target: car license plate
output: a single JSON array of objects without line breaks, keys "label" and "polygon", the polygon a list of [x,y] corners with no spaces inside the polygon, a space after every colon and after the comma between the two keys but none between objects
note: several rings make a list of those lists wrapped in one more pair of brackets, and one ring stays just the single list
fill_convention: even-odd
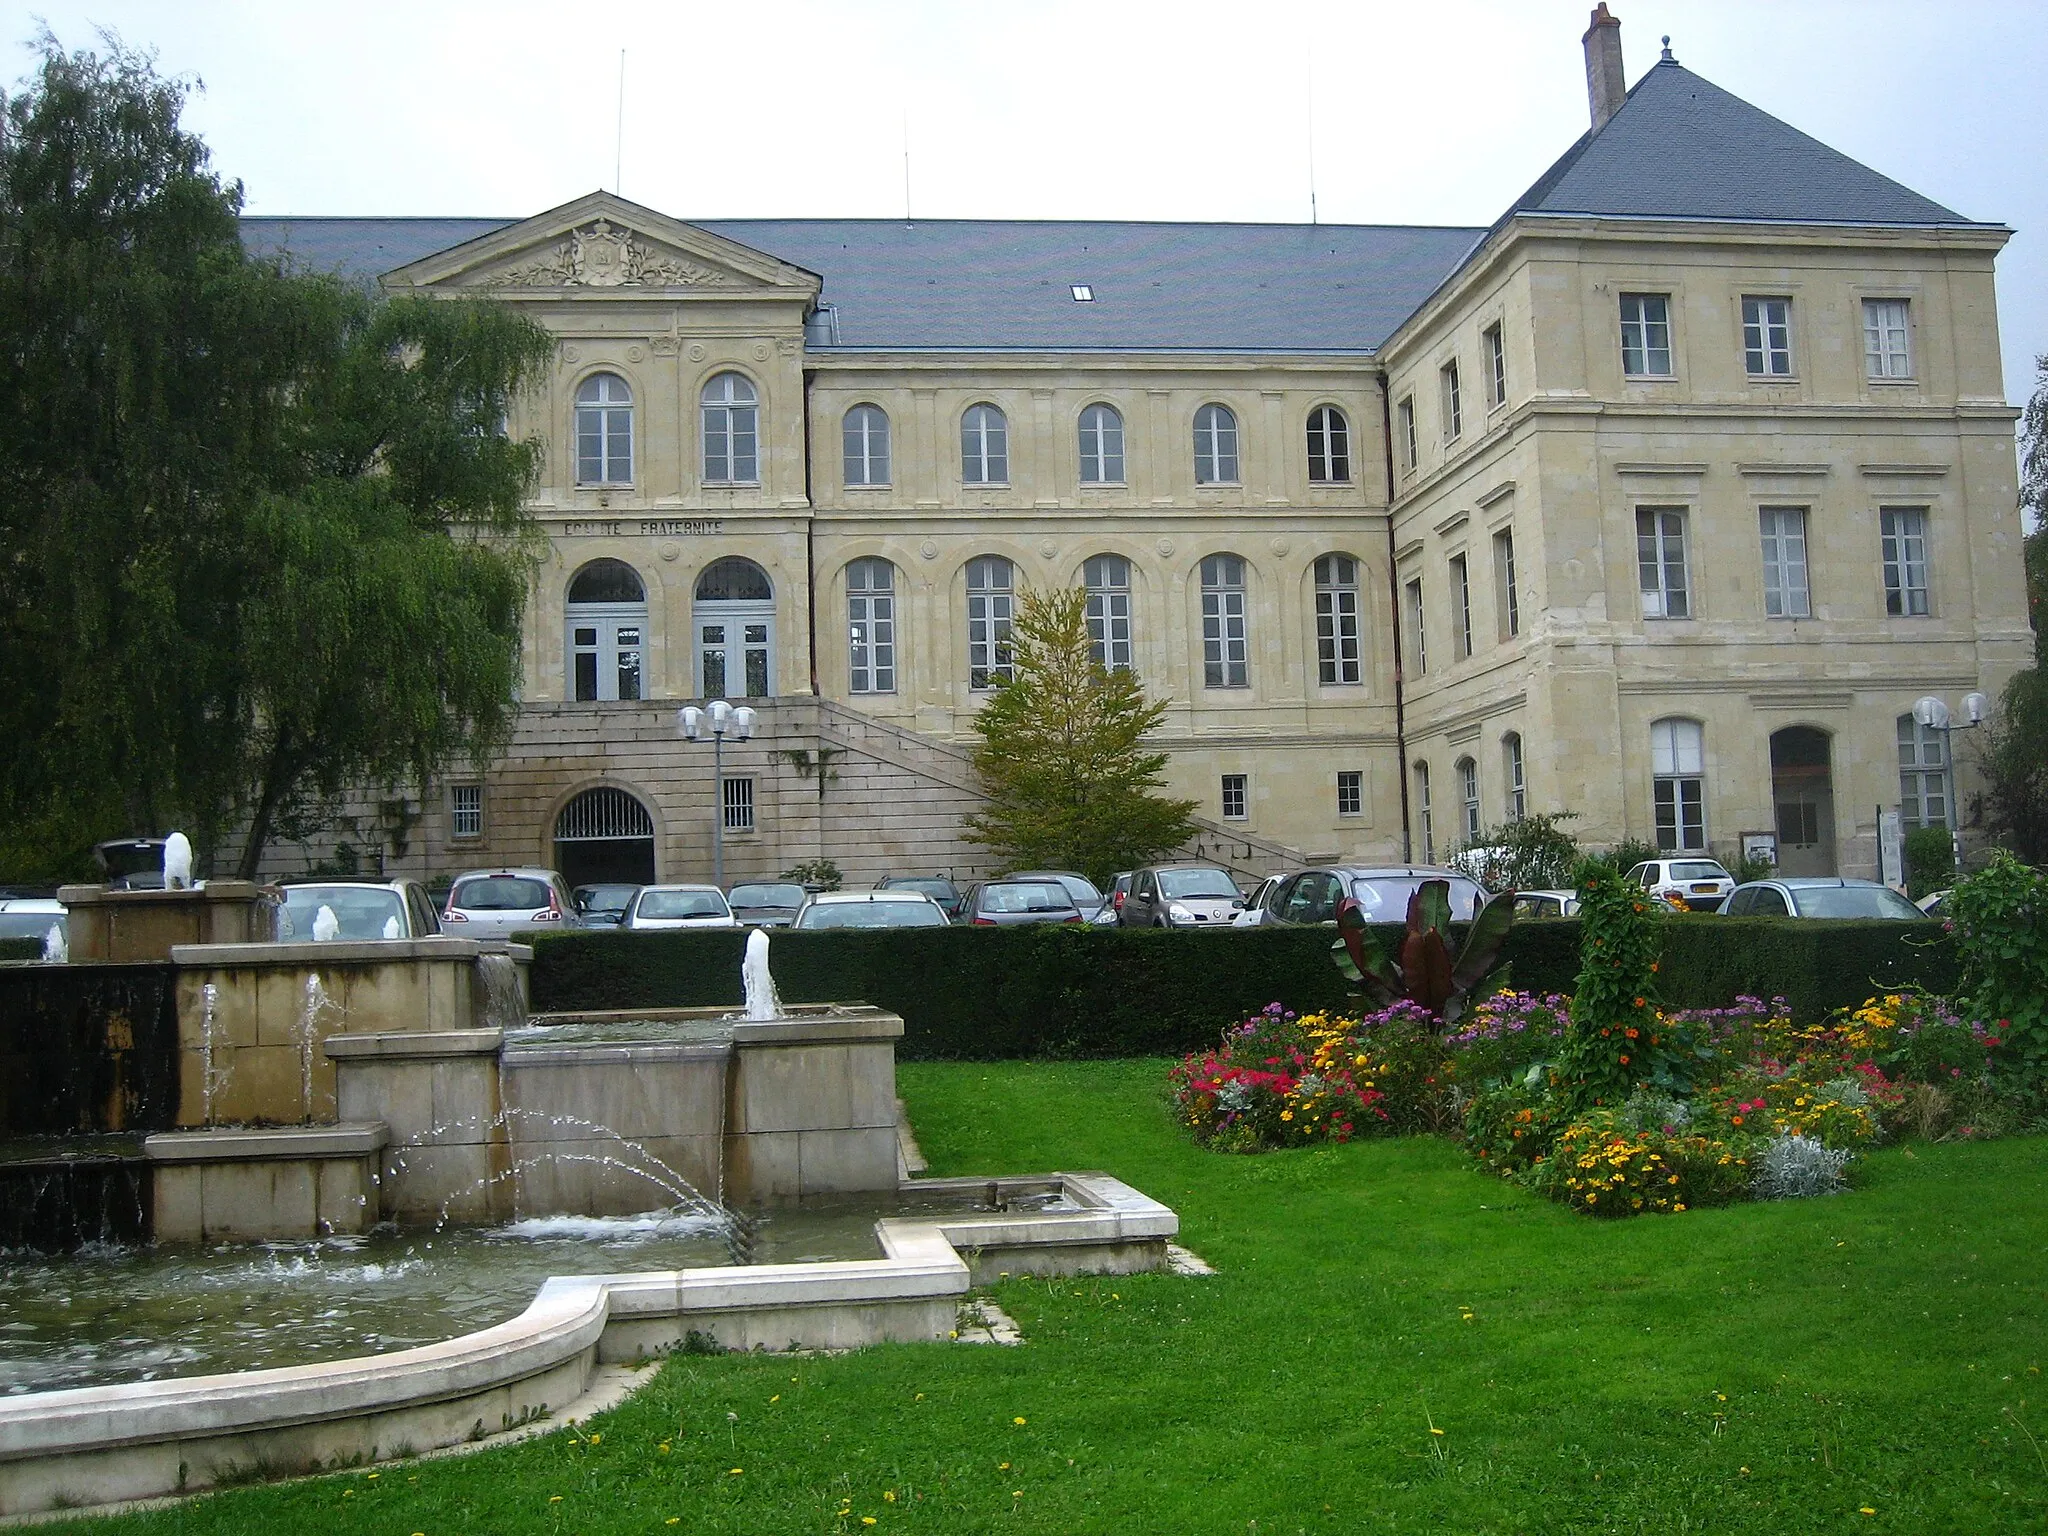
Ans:
[{"label": "car license plate", "polygon": [[1719,890],[1716,883],[1709,882],[1707,883],[1695,883],[1690,888],[1693,894],[1714,894]]}]

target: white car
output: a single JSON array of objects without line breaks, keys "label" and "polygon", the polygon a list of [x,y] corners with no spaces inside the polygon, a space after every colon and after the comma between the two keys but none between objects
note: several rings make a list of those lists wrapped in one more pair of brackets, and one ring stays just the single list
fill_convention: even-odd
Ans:
[{"label": "white car", "polygon": [[949,923],[944,909],[924,892],[903,888],[814,893],[798,912],[792,927],[796,931],[847,930],[851,929],[948,927]]},{"label": "white car", "polygon": [[1268,875],[1247,899],[1244,908],[1233,920],[1232,926],[1241,928],[1259,926],[1262,921],[1265,904],[1279,883],[1286,878],[1286,873]]},{"label": "white car", "polygon": [[623,929],[636,931],[669,930],[692,928],[729,929],[739,926],[723,892],[716,885],[702,884],[645,885],[634,897],[620,925]]},{"label": "white car", "polygon": [[1689,907],[1703,906],[1712,911],[1735,889],[1736,883],[1728,871],[1715,860],[1695,856],[1670,858],[1647,861],[1632,868],[1626,878],[1652,895],[1668,902],[1675,897]]}]

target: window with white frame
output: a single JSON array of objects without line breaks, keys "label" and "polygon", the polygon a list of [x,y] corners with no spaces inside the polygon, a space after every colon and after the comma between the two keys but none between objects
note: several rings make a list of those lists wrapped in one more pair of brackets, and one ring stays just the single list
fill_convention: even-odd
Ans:
[{"label": "window with white frame", "polygon": [[1426,865],[1433,865],[1435,860],[1430,774],[1428,762],[1418,761],[1412,766],[1418,838],[1420,844],[1421,862]]},{"label": "window with white frame", "polygon": [[1248,686],[1247,592],[1244,561],[1232,554],[1206,556],[1200,565],[1205,686],[1209,688],[1238,688]]},{"label": "window with white frame", "polygon": [[1927,511],[1923,508],[1881,508],[1880,513],[1883,578],[1886,596],[1886,611],[1889,616],[1927,616],[1931,612],[1927,547]]},{"label": "window with white frame", "polygon": [[1248,776],[1244,774],[1226,774],[1221,776],[1220,790],[1221,810],[1222,818],[1230,820],[1243,820],[1248,818]]},{"label": "window with white frame", "polygon": [[1083,566],[1083,582],[1086,593],[1086,619],[1090,635],[1092,659],[1107,670],[1129,669],[1132,665],[1131,614],[1131,563],[1122,556],[1107,554],[1089,558]]},{"label": "window with white frame", "polygon": [[1359,770],[1339,770],[1336,776],[1336,792],[1337,814],[1341,816],[1356,816],[1362,814],[1363,802],[1363,773]]},{"label": "window with white frame", "polygon": [[1510,821],[1519,821],[1527,815],[1527,801],[1523,745],[1519,733],[1509,732],[1502,737],[1503,764],[1507,789],[1506,808]]},{"label": "window with white frame", "polygon": [[1506,401],[1506,375],[1503,325],[1497,322],[1483,330],[1482,337],[1486,369],[1487,397],[1489,409],[1501,407]]},{"label": "window with white frame", "polygon": [[1397,417],[1400,449],[1403,469],[1411,472],[1417,468],[1419,452],[1413,396],[1404,397],[1397,407]]},{"label": "window with white frame", "polygon": [[481,837],[483,830],[483,785],[476,783],[454,784],[449,787],[451,821],[450,834],[453,839],[473,839]]},{"label": "window with white frame", "polygon": [[1634,377],[1669,377],[1673,374],[1669,296],[1661,294],[1622,294],[1620,298],[1621,337],[1624,375]]},{"label": "window with white frame", "polygon": [[1308,480],[1317,484],[1345,483],[1351,480],[1348,423],[1343,413],[1333,406],[1323,405],[1311,409],[1307,419]]},{"label": "window with white frame", "polygon": [[1685,515],[1681,508],[1642,508],[1636,513],[1639,575],[1643,613],[1645,619],[1680,619],[1690,617],[1689,589],[1685,542]]},{"label": "window with white frame", "polygon": [[649,613],[644,584],[634,567],[613,559],[598,559],[580,568],[566,589],[564,610],[568,645],[570,696],[577,701],[631,701],[643,698],[643,661]]},{"label": "window with white frame", "polygon": [[1798,507],[1762,507],[1759,513],[1765,608],[1768,617],[1803,618],[1811,616],[1807,562],[1806,509]]},{"label": "window with white frame", "polygon": [[601,372],[583,380],[576,396],[577,482],[579,486],[629,486],[633,477],[633,410],[631,389],[621,377]]},{"label": "window with white frame", "polygon": [[1414,674],[1419,675],[1427,672],[1425,612],[1422,581],[1419,577],[1406,582],[1404,590],[1407,626]]},{"label": "window with white frame", "polygon": [[738,373],[726,372],[713,377],[702,391],[701,408],[704,481],[709,484],[755,484],[759,482],[758,396],[752,382]]},{"label": "window with white frame", "polygon": [[1473,638],[1468,563],[1467,556],[1461,553],[1451,557],[1448,563],[1452,600],[1457,659],[1468,659],[1473,654]]},{"label": "window with white frame", "polygon": [[1457,762],[1461,799],[1463,841],[1467,847],[1476,844],[1481,834],[1482,826],[1478,769],[1475,760],[1465,756]]},{"label": "window with white frame", "polygon": [[1080,481],[1085,484],[1121,484],[1125,481],[1124,426],[1120,413],[1112,406],[1098,403],[1084,407],[1079,419]]},{"label": "window with white frame", "polygon": [[1789,318],[1790,300],[1786,298],[1745,296],[1742,300],[1744,349],[1746,372],[1753,377],[1784,377],[1792,374]]},{"label": "window with white frame", "polygon": [[894,639],[895,626],[893,564],[885,558],[867,557],[851,561],[846,569],[850,671],[850,691],[856,694],[891,693],[895,692]]},{"label": "window with white frame", "polygon": [[1501,530],[1492,536],[1496,590],[1496,613],[1499,638],[1505,641],[1519,636],[1519,599],[1517,587],[1514,541],[1512,530]]},{"label": "window with white frame", "polygon": [[1452,442],[1460,437],[1462,429],[1462,400],[1459,367],[1455,359],[1440,368],[1441,415],[1445,442]]},{"label": "window with white frame", "polygon": [[1202,406],[1196,413],[1194,421],[1194,451],[1196,480],[1198,484],[1236,483],[1239,479],[1238,431],[1235,414],[1226,406],[1212,403]]},{"label": "window with white frame", "polygon": [[882,408],[872,404],[861,404],[850,409],[842,420],[844,484],[850,487],[887,486],[891,480],[889,419]]},{"label": "window with white frame", "polygon": [[1319,682],[1324,685],[1350,685],[1362,682],[1361,646],[1360,641],[1358,561],[1346,554],[1319,556],[1314,565],[1315,601]]},{"label": "window with white frame", "polygon": [[968,562],[966,579],[970,689],[987,690],[1012,677],[1011,626],[1013,614],[1015,577],[1011,562],[999,556],[982,556]]},{"label": "window with white frame", "polygon": [[1908,327],[1909,310],[1907,301],[1900,299],[1867,299],[1862,301],[1867,375],[1872,380],[1907,379],[1913,377]]},{"label": "window with white frame", "polygon": [[1698,721],[1665,718],[1650,725],[1653,775],[1653,805],[1657,848],[1666,852],[1703,852],[1707,847],[1704,814],[1704,729]]},{"label": "window with white frame", "polygon": [[1896,723],[1900,780],[1901,820],[1906,827],[1952,826],[1945,731],[1922,725],[1909,713],[1898,716]]},{"label": "window with white frame", "polygon": [[963,482],[970,485],[1004,485],[1008,483],[1007,426],[1004,413],[992,404],[980,403],[971,406],[963,413],[961,431]]},{"label": "window with white frame", "polygon": [[751,832],[755,830],[755,785],[752,777],[737,776],[723,778],[721,786],[723,825],[725,832]]}]

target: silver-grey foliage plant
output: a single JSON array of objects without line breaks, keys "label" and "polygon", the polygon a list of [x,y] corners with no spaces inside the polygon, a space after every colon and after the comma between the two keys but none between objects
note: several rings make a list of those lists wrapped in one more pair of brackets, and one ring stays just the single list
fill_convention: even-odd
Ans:
[{"label": "silver-grey foliage plant", "polygon": [[1759,1200],[1798,1198],[1838,1194],[1848,1189],[1846,1170],[1852,1154],[1846,1149],[1830,1149],[1820,1142],[1798,1134],[1781,1134],[1768,1144],[1756,1161],[1751,1190]]}]

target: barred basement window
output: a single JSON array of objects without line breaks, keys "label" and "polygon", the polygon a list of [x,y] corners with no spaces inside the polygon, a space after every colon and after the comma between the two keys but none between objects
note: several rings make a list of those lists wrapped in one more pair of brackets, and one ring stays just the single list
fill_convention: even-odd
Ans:
[{"label": "barred basement window", "polygon": [[722,805],[724,830],[731,832],[751,832],[755,830],[755,809],[754,780],[750,777],[729,777],[722,780]]},{"label": "barred basement window", "polygon": [[479,784],[460,784],[450,786],[451,836],[457,839],[479,838],[483,830],[483,787]]}]

